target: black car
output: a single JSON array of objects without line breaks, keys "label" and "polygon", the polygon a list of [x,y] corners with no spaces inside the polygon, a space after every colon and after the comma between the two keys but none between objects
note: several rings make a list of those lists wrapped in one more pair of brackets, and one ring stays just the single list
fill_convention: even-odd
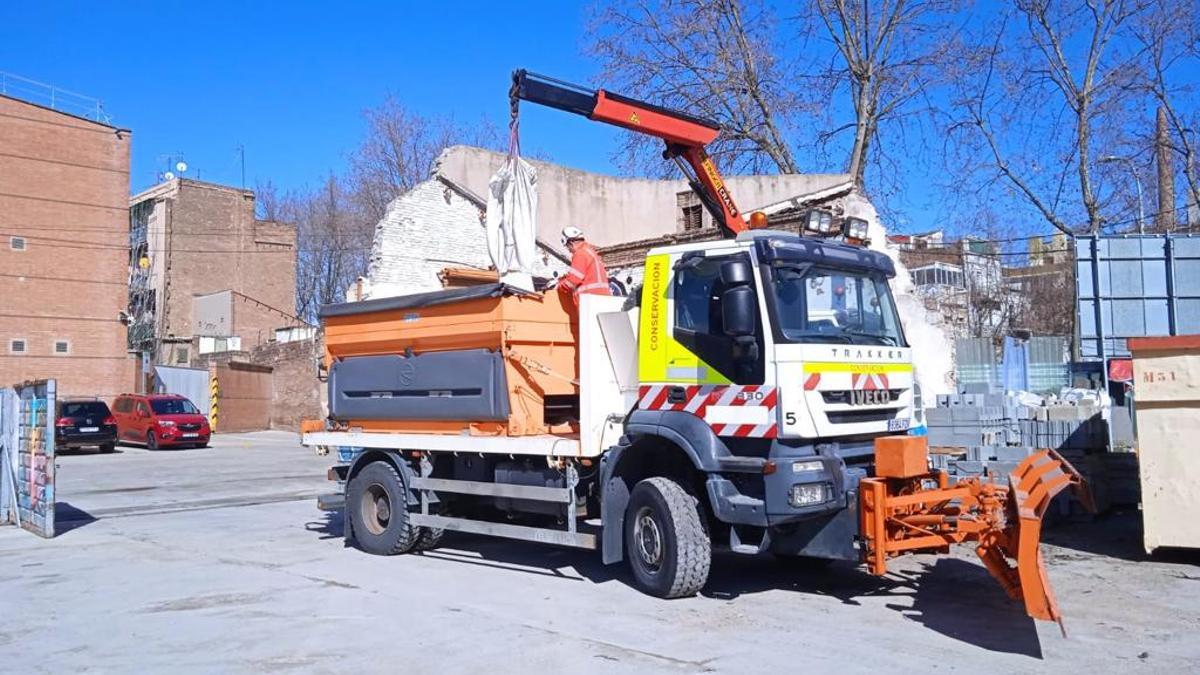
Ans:
[{"label": "black car", "polygon": [[105,402],[98,400],[64,400],[57,403],[55,442],[57,448],[77,448],[85,446],[98,446],[102,453],[113,452],[117,436],[116,421]]}]

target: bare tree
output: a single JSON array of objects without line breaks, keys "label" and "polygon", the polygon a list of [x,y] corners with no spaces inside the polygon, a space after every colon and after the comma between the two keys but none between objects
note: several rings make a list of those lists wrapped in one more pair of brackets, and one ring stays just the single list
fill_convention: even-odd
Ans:
[{"label": "bare tree", "polygon": [[439,153],[454,141],[454,127],[446,120],[430,118],[414,114],[393,97],[389,97],[379,106],[363,112],[369,126],[362,142],[351,157],[349,179],[354,186],[355,198],[366,213],[376,220],[384,216],[388,204],[396,197],[426,179]]},{"label": "bare tree", "polygon": [[[797,173],[800,169],[788,134],[801,105],[786,79],[786,70],[778,55],[777,22],[761,0],[625,0],[598,4],[590,27],[591,41],[587,49],[602,65],[602,79],[611,89],[717,121],[724,131],[708,150],[721,167],[737,172],[762,173],[768,172]],[[626,169],[645,168],[656,174],[663,172],[660,144],[644,137],[629,135],[623,147]]]},{"label": "bare tree", "polygon": [[297,224],[297,314],[313,322],[320,307],[325,304],[344,301],[347,291],[365,270],[372,242],[374,222],[363,215],[354,202],[353,197],[336,176],[330,175],[318,190],[289,199],[280,212],[284,218]]},{"label": "bare tree", "polygon": [[852,109],[852,120],[818,133],[818,143],[825,144],[848,131],[854,133],[845,169],[861,189],[867,186],[866,172],[874,151],[878,162],[882,157],[881,128],[912,112],[913,106],[941,76],[945,62],[954,53],[954,29],[947,19],[957,3],[950,0],[815,0],[809,6],[809,12],[801,14],[802,24],[819,27],[835,46],[836,56],[816,77],[824,81],[823,90],[827,99],[849,98]]},{"label": "bare tree", "polygon": [[1095,171],[1100,158],[1093,147],[1099,139],[1107,148],[1126,143],[1125,125],[1140,65],[1140,51],[1115,47],[1114,38],[1145,6],[1137,0],[1086,0],[1075,5],[1044,0],[1016,0],[1014,12],[1006,14],[998,26],[989,26],[970,58],[964,59],[956,76],[955,105],[962,116],[950,127],[954,140],[976,170],[982,168],[1033,207],[1052,227],[1073,234],[1072,220],[1084,221],[1083,231],[1098,233],[1105,222]]}]

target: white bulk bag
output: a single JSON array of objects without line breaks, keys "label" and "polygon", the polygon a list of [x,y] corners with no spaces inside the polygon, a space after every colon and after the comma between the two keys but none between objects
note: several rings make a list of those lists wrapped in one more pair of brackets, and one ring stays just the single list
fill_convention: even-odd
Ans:
[{"label": "white bulk bag", "polygon": [[532,291],[532,275],[536,252],[536,215],[538,202],[536,169],[521,158],[514,147],[505,162],[490,180],[486,217],[486,235],[489,254],[503,282]]}]

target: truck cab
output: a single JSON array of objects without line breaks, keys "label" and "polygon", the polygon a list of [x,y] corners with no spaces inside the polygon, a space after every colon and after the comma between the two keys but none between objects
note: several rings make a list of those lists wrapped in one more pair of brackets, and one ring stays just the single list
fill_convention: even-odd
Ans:
[{"label": "truck cab", "polygon": [[782,232],[750,231],[730,240],[654,249],[647,255],[639,321],[638,373],[640,385],[639,410],[681,410],[703,417],[719,437],[733,439],[786,439],[790,441],[840,441],[848,454],[861,444],[863,456],[871,453],[870,437],[907,430],[912,416],[914,382],[911,351],[906,342],[889,285],[896,271],[887,255],[861,247]]},{"label": "truck cab", "polygon": [[[636,403],[626,417],[621,446],[606,454],[605,481],[621,476],[624,451],[636,457],[679,447],[704,473],[691,490],[708,496],[712,536],[740,552],[856,560],[858,482],[871,475],[875,438],[908,430],[913,415],[914,381],[911,350],[906,341],[889,285],[896,272],[891,259],[881,253],[835,240],[755,229],[733,239],[660,248],[648,252],[638,315],[638,390]],[[621,543],[606,537],[605,559],[611,561]],[[621,503],[609,507],[612,519],[620,519]]]}]

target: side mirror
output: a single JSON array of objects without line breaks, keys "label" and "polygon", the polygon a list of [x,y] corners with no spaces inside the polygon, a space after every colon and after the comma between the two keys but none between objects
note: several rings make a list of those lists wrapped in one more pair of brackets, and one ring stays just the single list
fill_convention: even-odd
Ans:
[{"label": "side mirror", "polygon": [[720,278],[723,285],[727,288],[752,285],[752,271],[750,263],[746,260],[736,259],[723,262],[720,268]]},{"label": "side mirror", "polygon": [[[754,336],[757,331],[757,318],[756,295],[753,288],[749,285],[738,285],[723,292],[721,302],[721,313],[724,332],[727,336],[735,338]],[[726,269],[722,266],[722,278]]]},{"label": "side mirror", "polygon": [[139,408],[137,411],[137,417],[141,419],[144,419],[149,417],[148,413],[144,410]]}]

